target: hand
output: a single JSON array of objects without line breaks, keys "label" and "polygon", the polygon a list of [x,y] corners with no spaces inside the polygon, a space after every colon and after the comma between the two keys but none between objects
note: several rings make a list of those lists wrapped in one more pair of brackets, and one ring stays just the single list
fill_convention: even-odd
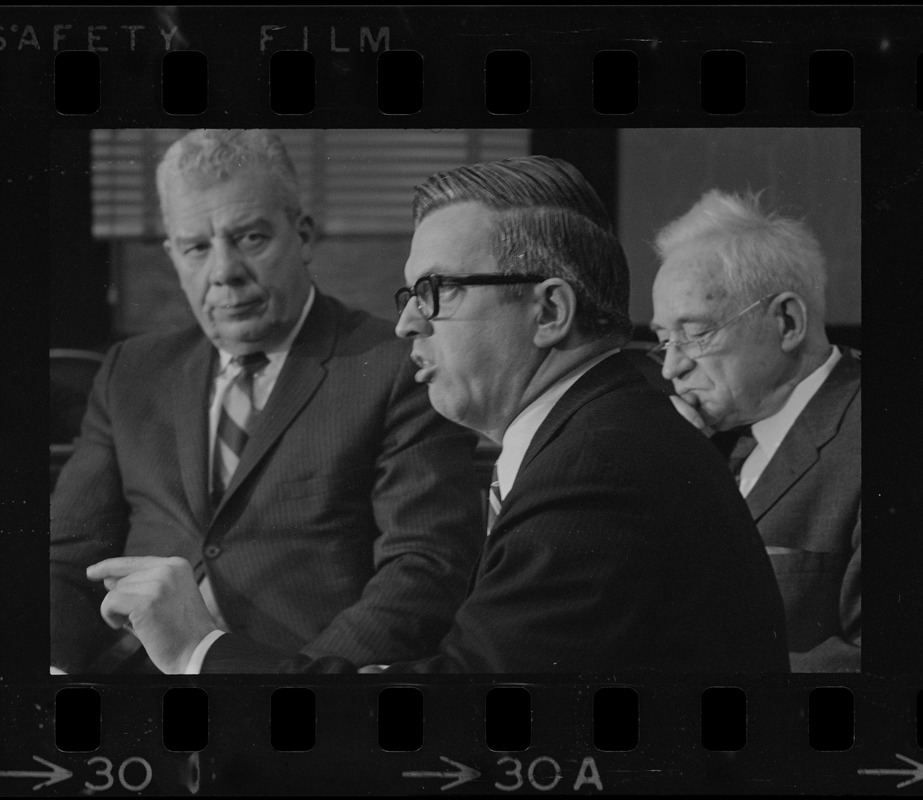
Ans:
[{"label": "hand", "polygon": [[677,395],[670,395],[670,399],[677,410],[683,417],[701,431],[707,436],[711,436],[713,432],[707,425],[695,408]]},{"label": "hand", "polygon": [[111,628],[128,627],[140,640],[154,664],[166,674],[182,674],[199,642],[217,628],[203,600],[189,562],[179,557],[123,557],[104,560],[87,568],[87,577],[91,580],[102,580],[108,592],[101,605],[101,615]]}]

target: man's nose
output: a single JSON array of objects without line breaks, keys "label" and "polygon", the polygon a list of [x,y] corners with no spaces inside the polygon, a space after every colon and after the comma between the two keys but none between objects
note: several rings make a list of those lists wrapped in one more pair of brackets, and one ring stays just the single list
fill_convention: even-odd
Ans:
[{"label": "man's nose", "polygon": [[662,376],[667,380],[673,380],[689,372],[695,366],[695,361],[683,352],[682,349],[673,343],[664,349]]},{"label": "man's nose", "polygon": [[429,321],[425,320],[419,310],[415,301],[412,297],[404,308],[399,317],[395,330],[396,335],[400,338],[413,338],[419,336],[425,337],[432,334],[432,326]]},{"label": "man's nose", "polygon": [[209,276],[211,283],[219,285],[236,284],[244,282],[247,276],[247,271],[239,252],[233,243],[219,239],[213,244],[209,268]]}]

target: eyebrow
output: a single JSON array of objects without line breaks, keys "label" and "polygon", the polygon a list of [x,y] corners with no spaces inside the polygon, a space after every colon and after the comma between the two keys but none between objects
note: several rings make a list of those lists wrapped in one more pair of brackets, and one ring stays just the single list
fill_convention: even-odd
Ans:
[{"label": "eyebrow", "polygon": [[235,224],[227,229],[227,233],[232,236],[239,234],[256,227],[261,227],[274,228],[273,224],[267,217],[259,216],[239,223]]},{"label": "eyebrow", "polygon": [[[693,323],[698,323],[715,324],[715,319],[707,315],[699,315],[697,316],[685,316],[680,318],[676,321],[677,329],[683,325]],[[648,328],[653,332],[672,330],[652,321]]]},{"label": "eyebrow", "polygon": [[[438,275],[445,278],[451,278],[454,274],[448,271],[444,264],[434,264],[428,269],[424,271],[412,282],[407,285],[412,286],[417,282],[433,275]],[[456,273],[459,274],[469,274],[467,273]]]},{"label": "eyebrow", "polygon": [[173,237],[173,242],[177,247],[181,248],[204,241],[208,241],[208,237],[203,235],[204,236],[177,236]]},{"label": "eyebrow", "polygon": [[[254,228],[262,227],[273,228],[272,222],[265,217],[260,216],[243,222],[235,224],[228,228],[224,233],[230,237],[234,237]],[[209,240],[213,238],[203,233],[202,235],[180,236],[175,237],[175,241],[179,245],[189,244],[205,240]]]}]

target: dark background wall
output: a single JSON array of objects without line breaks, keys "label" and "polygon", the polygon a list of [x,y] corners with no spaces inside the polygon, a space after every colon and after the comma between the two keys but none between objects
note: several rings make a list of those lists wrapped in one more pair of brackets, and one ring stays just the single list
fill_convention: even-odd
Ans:
[{"label": "dark background wall", "polygon": [[632,320],[646,323],[651,317],[650,289],[657,266],[652,243],[659,228],[687,211],[707,191],[714,188],[732,192],[761,191],[766,204],[787,216],[803,219],[817,236],[828,263],[827,322],[839,326],[859,326],[861,317],[860,240],[861,209],[859,128],[713,128],[709,129],[623,129],[619,136],[618,185],[619,230],[632,272]]}]

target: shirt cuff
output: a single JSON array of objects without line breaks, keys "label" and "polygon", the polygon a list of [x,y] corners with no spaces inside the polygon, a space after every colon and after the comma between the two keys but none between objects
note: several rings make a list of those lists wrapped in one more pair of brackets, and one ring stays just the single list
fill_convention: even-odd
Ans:
[{"label": "shirt cuff", "polygon": [[216,629],[202,639],[195,649],[186,667],[184,674],[189,675],[197,675],[201,673],[201,669],[206,655],[210,647],[219,637],[223,635],[224,631]]},{"label": "shirt cuff", "polygon": [[380,664],[378,665],[367,665],[360,668],[356,671],[360,674],[375,674],[380,673],[386,670],[389,665]]}]

